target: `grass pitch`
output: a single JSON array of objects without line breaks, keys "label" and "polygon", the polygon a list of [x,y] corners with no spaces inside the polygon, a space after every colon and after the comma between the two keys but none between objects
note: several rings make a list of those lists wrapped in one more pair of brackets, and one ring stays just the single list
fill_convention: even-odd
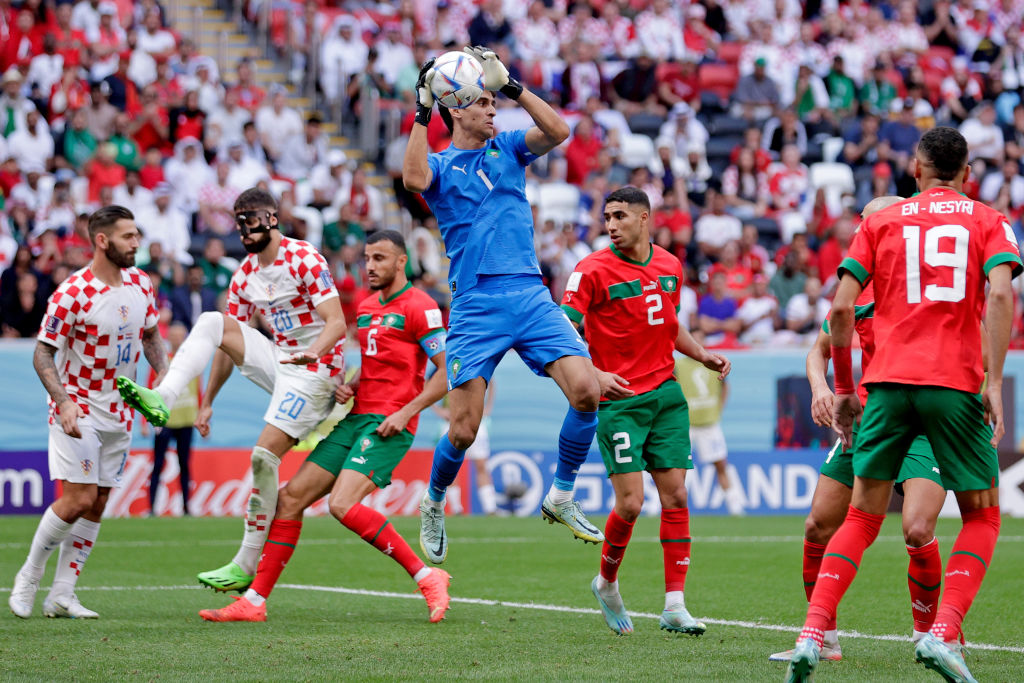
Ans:
[{"label": "grass pitch", "polygon": [[[297,551],[269,602],[267,624],[210,624],[197,617],[198,609],[227,605],[230,597],[197,588],[195,573],[224,564],[233,554],[242,532],[239,519],[119,519],[106,521],[78,588],[83,604],[100,612],[99,621],[49,620],[40,615],[56,558],[52,558],[31,620],[21,620],[6,612],[0,619],[0,678],[7,680],[173,680],[530,679],[782,681],[785,665],[767,662],[769,653],[790,647],[806,610],[800,572],[802,520],[795,518],[693,518],[693,553],[686,594],[688,609],[709,624],[702,639],[659,632],[656,617],[663,605],[663,578],[657,519],[639,519],[620,576],[621,592],[637,627],[633,636],[618,638],[605,626],[588,587],[598,568],[600,549],[572,541],[566,528],[545,525],[537,518],[450,518],[451,547],[445,567],[453,576],[453,604],[444,623],[428,624],[426,607],[406,573],[330,518],[307,519]],[[841,637],[845,661],[820,665],[819,681],[938,681],[939,677],[914,663],[908,636],[912,625],[906,579],[907,560],[896,517],[890,517],[841,607],[839,628],[871,637]],[[1004,519],[1001,542],[983,587],[964,626],[970,642],[978,643],[967,658],[973,674],[982,681],[1024,681],[1024,635],[1019,567],[1024,566],[1024,520]],[[0,517],[0,598],[5,599],[38,520],[34,518]],[[959,522],[945,519],[938,526],[943,557],[947,558]],[[394,525],[416,547],[418,519],[397,518]]]}]

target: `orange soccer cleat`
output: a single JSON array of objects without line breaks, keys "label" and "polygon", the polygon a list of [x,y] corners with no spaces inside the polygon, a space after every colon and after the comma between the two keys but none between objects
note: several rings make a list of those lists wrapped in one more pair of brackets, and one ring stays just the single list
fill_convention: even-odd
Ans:
[{"label": "orange soccer cleat", "polygon": [[424,595],[429,611],[429,619],[430,623],[436,623],[444,619],[449,603],[448,587],[452,578],[446,571],[436,568],[432,568],[430,574],[418,582],[418,590]]},{"label": "orange soccer cleat", "polygon": [[[199,611],[199,615],[205,620],[215,622],[266,622],[266,607],[265,603],[259,606],[255,605],[248,600],[241,596],[233,596],[235,602],[221,609],[205,609]],[[444,603],[447,605],[447,598]]]}]

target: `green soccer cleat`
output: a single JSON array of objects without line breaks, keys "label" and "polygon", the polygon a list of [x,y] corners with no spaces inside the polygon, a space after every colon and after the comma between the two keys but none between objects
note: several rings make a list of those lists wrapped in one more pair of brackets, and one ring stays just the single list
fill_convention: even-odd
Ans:
[{"label": "green soccer cleat", "polygon": [[634,630],[632,622],[617,591],[613,596],[603,596],[598,587],[599,576],[594,578],[591,585],[592,591],[598,602],[607,625],[614,632],[619,635],[630,635]]},{"label": "green soccer cleat", "polygon": [[785,683],[801,683],[813,681],[815,669],[820,659],[820,647],[810,638],[804,638],[796,643],[788,668]]},{"label": "green soccer cleat", "polygon": [[959,647],[951,647],[931,634],[927,634],[918,641],[915,649],[916,661],[937,672],[949,683],[977,683],[976,679],[972,676],[967,667]]},{"label": "green soccer cleat", "polygon": [[604,534],[587,520],[577,501],[573,500],[560,504],[554,504],[550,499],[550,493],[544,497],[541,510],[542,516],[551,524],[558,522],[568,527],[576,538],[580,539],[587,543],[597,544],[604,541]]},{"label": "green soccer cleat", "polygon": [[667,631],[697,636],[703,635],[706,630],[706,625],[692,617],[683,605],[676,605],[664,610],[661,615],[659,622],[660,629]]},{"label": "green soccer cleat", "polygon": [[116,380],[116,385],[123,400],[130,406],[139,411],[148,422],[157,427],[161,427],[165,425],[169,417],[169,410],[161,396],[154,390],[145,388],[127,377],[119,376]]},{"label": "green soccer cleat", "polygon": [[222,592],[236,591],[241,592],[245,591],[252,583],[254,576],[246,574],[236,563],[232,562],[218,569],[199,573],[197,577],[200,584],[212,588],[217,591]]}]

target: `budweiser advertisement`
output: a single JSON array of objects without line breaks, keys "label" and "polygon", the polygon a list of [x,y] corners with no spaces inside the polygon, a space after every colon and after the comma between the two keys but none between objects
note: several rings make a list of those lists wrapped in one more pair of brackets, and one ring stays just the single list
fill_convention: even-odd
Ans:
[{"label": "budweiser advertisement", "polygon": [[[250,451],[240,449],[194,449],[190,461],[191,488],[190,513],[197,516],[244,516],[247,499],[251,488]],[[394,471],[391,485],[368,496],[364,502],[387,516],[417,515],[420,501],[428,484],[433,452],[426,450],[412,450]],[[106,517],[124,517],[148,515],[150,511],[148,492],[153,465],[152,450],[136,449],[128,457],[122,486],[111,491],[106,510]],[[154,507],[157,515],[179,515],[183,513],[177,456],[170,450],[162,473]],[[463,468],[448,495],[448,513],[457,514],[469,512],[467,468]],[[296,472],[306,456],[307,452],[290,452],[283,460],[280,470],[282,485]],[[326,496],[307,510],[306,515],[328,515]]]}]

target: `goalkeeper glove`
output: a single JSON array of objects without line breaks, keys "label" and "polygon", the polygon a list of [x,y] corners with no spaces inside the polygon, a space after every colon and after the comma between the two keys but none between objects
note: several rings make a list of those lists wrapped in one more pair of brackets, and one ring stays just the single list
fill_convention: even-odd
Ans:
[{"label": "goalkeeper glove", "polygon": [[518,100],[524,89],[521,83],[509,75],[509,71],[492,50],[481,46],[465,47],[465,52],[476,58],[481,64],[484,75],[484,85],[487,90],[500,92],[510,99]]},{"label": "goalkeeper glove", "polygon": [[422,65],[416,85],[417,98],[415,122],[425,126],[429,124],[431,118],[434,101],[434,97],[431,88],[431,83],[435,73],[433,66],[436,60],[432,57]]}]

